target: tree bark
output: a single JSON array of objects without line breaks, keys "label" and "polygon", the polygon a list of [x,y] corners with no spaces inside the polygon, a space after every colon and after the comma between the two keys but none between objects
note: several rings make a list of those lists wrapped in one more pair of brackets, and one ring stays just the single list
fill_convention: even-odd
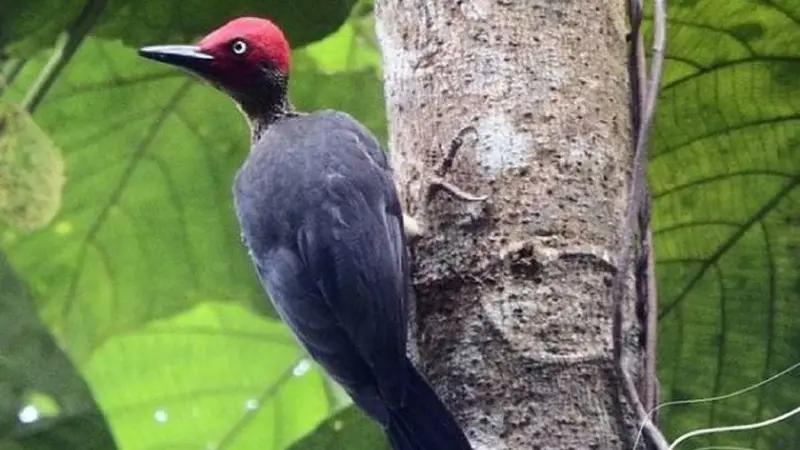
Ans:
[{"label": "tree bark", "polygon": [[[414,335],[421,367],[460,421],[476,449],[596,449],[631,448],[636,422],[620,391],[612,351],[610,282],[616,270],[613,259],[623,225],[631,160],[628,76],[626,70],[626,10],[623,0],[471,0],[378,0],[376,7],[377,30],[383,53],[392,158],[398,183],[409,213],[423,221],[426,233],[414,247],[416,314]],[[429,205],[424,200],[427,180],[452,138],[469,125],[478,133],[467,134],[448,180],[471,193],[491,195],[485,203],[465,203],[440,193]],[[642,358],[634,310],[631,273],[624,310],[625,358],[629,369],[639,374]]]}]

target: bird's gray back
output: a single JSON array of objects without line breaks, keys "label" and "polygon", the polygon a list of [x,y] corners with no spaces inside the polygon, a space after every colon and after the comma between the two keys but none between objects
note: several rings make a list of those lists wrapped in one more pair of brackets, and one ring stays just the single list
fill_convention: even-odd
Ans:
[{"label": "bird's gray back", "polygon": [[[236,206],[245,234],[253,234],[253,241],[267,244],[294,238],[297,229],[307,220],[306,212],[319,206],[328,194],[325,189],[331,177],[346,176],[356,191],[365,193],[371,201],[379,201],[379,197],[395,196],[387,159],[372,135],[361,125],[346,114],[338,111],[321,111],[310,114],[286,117],[271,125],[261,137],[236,175],[234,193]],[[397,202],[396,198],[384,198],[387,203]]]}]

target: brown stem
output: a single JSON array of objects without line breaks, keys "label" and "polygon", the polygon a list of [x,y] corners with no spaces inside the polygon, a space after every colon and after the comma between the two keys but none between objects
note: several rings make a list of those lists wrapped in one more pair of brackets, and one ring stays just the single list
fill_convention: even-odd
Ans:
[{"label": "brown stem", "polygon": [[107,0],[90,0],[84,6],[77,19],[69,29],[58,37],[50,59],[26,94],[21,104],[22,108],[32,114],[38,107],[55,81],[74,55],[77,50],[94,25],[105,8]]},{"label": "brown stem", "polygon": [[[617,256],[617,271],[612,282],[611,292],[612,298],[612,327],[613,355],[618,374],[623,377],[625,394],[628,401],[634,408],[640,423],[643,423],[653,445],[659,449],[666,449],[668,445],[662,434],[651,422],[637,392],[635,385],[623,365],[622,351],[624,339],[622,334],[625,285],[632,257],[631,252],[633,238],[639,222],[638,217],[647,200],[646,171],[649,130],[655,110],[663,67],[666,32],[665,6],[663,0],[653,0],[654,16],[654,38],[649,81],[645,82],[644,58],[641,32],[642,8],[641,0],[630,0],[629,9],[632,31],[629,71],[631,76],[634,132],[635,146],[631,182],[628,194],[625,222]],[[655,339],[655,330],[651,330],[650,317],[656,315],[656,309],[648,310],[648,339]],[[653,379],[644,379],[645,384],[653,383]],[[648,348],[648,353],[654,353],[656,348]],[[648,298],[649,307],[653,302]],[[654,362],[653,367],[645,368],[654,370]],[[644,229],[639,233],[647,233]]]}]

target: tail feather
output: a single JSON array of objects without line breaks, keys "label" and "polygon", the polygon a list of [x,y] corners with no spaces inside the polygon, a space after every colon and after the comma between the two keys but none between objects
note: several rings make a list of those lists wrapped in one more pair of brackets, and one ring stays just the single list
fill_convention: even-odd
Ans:
[{"label": "tail feather", "polygon": [[388,429],[389,439],[394,450],[472,450],[471,446],[452,414],[447,408],[430,385],[409,361],[407,367],[407,388],[404,407],[390,410],[390,419]]}]

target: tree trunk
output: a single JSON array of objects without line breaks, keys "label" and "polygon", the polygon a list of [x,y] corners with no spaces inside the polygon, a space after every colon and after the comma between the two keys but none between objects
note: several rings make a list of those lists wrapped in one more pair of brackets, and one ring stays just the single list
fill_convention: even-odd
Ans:
[{"label": "tree trunk", "polygon": [[[392,155],[398,183],[410,215],[423,219],[425,234],[415,246],[416,340],[421,367],[458,417],[476,449],[631,449],[634,418],[619,392],[612,352],[610,283],[616,268],[613,260],[623,225],[631,157],[625,6],[623,1],[517,0],[377,0],[377,30],[383,53]],[[423,197],[432,169],[453,137],[470,124],[478,132],[466,135],[449,180],[468,192],[491,195],[485,203],[467,203],[439,194],[427,207]],[[624,309],[626,342],[637,342],[631,275]],[[638,344],[626,345],[626,361],[638,372],[642,354]]]}]

